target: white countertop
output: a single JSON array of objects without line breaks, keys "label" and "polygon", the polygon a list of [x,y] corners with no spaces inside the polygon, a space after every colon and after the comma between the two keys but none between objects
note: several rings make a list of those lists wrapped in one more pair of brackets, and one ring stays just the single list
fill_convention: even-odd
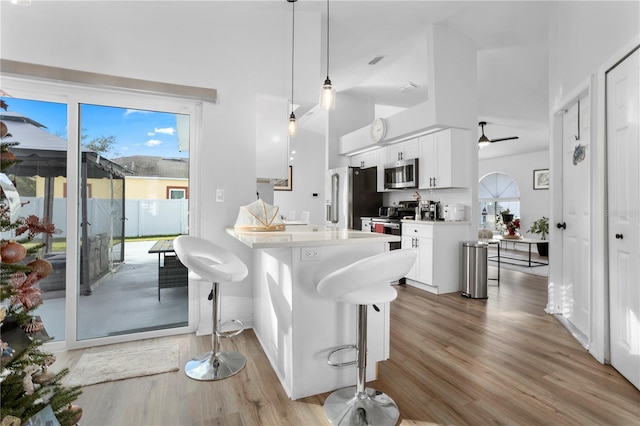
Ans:
[{"label": "white countertop", "polygon": [[283,231],[257,232],[247,232],[237,231],[232,227],[225,228],[227,233],[252,249],[269,248],[304,247],[334,245],[361,244],[387,242],[401,242],[401,237],[397,235],[384,234],[347,229],[342,229],[330,227],[310,225],[295,225],[297,226],[288,227]]},{"label": "white countertop", "polygon": [[469,221],[440,221],[424,220],[402,219],[401,222],[403,223],[412,224],[435,225],[468,225],[472,223]]}]

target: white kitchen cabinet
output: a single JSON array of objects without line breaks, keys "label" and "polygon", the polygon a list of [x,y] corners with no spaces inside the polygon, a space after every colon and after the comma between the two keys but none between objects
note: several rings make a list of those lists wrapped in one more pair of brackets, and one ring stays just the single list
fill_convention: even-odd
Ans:
[{"label": "white kitchen cabinet", "polygon": [[469,240],[470,226],[469,222],[459,223],[435,223],[424,221],[403,221],[402,230],[402,248],[417,249],[418,257],[412,269],[406,276],[408,284],[435,294],[442,294],[460,291],[460,259],[462,242]]},{"label": "white kitchen cabinet", "polygon": [[386,155],[387,163],[392,163],[401,160],[406,160],[416,158],[418,158],[419,154],[419,139],[415,138],[404,142],[388,145],[386,148]]},{"label": "white kitchen cabinet", "polygon": [[380,150],[376,149],[376,150],[369,151],[359,154],[355,155],[350,158],[350,165],[353,167],[358,167],[363,169],[373,167],[378,167],[378,156]]},{"label": "white kitchen cabinet", "polygon": [[419,189],[437,188],[466,187],[471,186],[471,149],[473,149],[469,131],[460,129],[448,129],[443,131],[419,137]]}]

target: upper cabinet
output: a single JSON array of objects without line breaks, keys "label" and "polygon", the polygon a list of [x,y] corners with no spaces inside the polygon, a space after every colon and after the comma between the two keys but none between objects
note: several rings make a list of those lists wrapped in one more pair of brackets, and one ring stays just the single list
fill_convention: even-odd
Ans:
[{"label": "upper cabinet", "polygon": [[353,167],[358,167],[363,169],[373,167],[377,167],[379,160],[379,150],[374,150],[355,155],[350,158],[350,165]]},{"label": "upper cabinet", "polygon": [[386,164],[393,163],[403,160],[418,158],[418,171],[419,189],[460,188],[471,186],[471,154],[476,145],[470,139],[470,131],[456,128],[451,128],[394,144],[390,144],[380,148],[355,155],[350,157],[350,165],[354,167],[367,168],[377,166],[377,192],[395,191],[384,189],[384,169]]},{"label": "upper cabinet", "polygon": [[469,139],[470,135],[469,131],[460,129],[448,129],[443,131],[419,137],[419,189],[462,187],[470,187],[470,155],[471,143]]},{"label": "upper cabinet", "polygon": [[386,163],[392,163],[401,160],[405,160],[414,158],[418,158],[419,154],[419,139],[415,138],[407,141],[390,145],[383,149],[383,151],[386,150]]}]

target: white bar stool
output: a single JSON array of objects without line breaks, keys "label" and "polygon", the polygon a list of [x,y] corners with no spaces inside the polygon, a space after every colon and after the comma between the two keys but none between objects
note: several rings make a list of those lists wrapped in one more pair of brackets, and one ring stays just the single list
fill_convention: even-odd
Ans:
[{"label": "white bar stool", "polygon": [[[226,378],[239,372],[246,364],[246,358],[241,353],[220,351],[220,338],[234,337],[244,330],[244,326],[241,321],[233,319],[219,325],[220,311],[220,303],[219,282],[239,282],[249,274],[246,265],[238,258],[229,251],[206,240],[192,236],[179,236],[173,242],[173,247],[180,260],[190,271],[188,276],[192,279],[212,282],[212,289],[208,299],[213,302],[212,309],[213,328],[212,335],[212,351],[201,354],[190,360],[185,366],[185,375],[197,380],[217,380]],[[230,332],[222,332],[221,328],[231,323],[239,325],[240,329]]]},{"label": "white bar stool", "polygon": [[[319,281],[317,288],[319,294],[337,301],[358,305],[357,326],[357,385],[336,390],[326,398],[324,405],[325,415],[333,425],[395,425],[399,417],[399,410],[392,398],[382,392],[366,387],[367,321],[367,305],[374,305],[390,302],[396,299],[397,291],[389,284],[403,277],[409,272],[417,257],[415,251],[408,249],[386,252],[366,258],[332,272]],[[333,364],[329,358],[329,364],[340,366],[354,363]]]}]

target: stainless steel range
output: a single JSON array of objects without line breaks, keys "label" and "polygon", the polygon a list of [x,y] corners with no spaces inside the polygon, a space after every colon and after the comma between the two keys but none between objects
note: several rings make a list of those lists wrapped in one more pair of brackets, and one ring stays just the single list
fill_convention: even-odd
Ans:
[{"label": "stainless steel range", "polygon": [[[408,218],[413,219],[415,215],[415,210],[418,205],[418,201],[404,201],[395,206],[384,206],[379,208],[379,216],[371,218],[371,232],[375,232],[401,236],[402,232],[402,224],[401,220]],[[401,242],[390,243],[390,250],[401,249]]]}]

